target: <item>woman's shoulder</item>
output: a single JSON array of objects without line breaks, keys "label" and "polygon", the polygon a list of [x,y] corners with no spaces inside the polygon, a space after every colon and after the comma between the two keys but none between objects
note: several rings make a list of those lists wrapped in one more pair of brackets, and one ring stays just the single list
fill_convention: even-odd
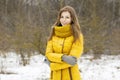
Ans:
[{"label": "woman's shoulder", "polygon": [[80,37],[84,38],[83,37],[83,33],[80,33]]}]

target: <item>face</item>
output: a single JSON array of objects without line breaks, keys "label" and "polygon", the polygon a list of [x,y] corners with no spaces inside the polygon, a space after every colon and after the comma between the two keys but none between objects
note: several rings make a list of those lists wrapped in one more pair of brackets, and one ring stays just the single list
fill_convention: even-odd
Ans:
[{"label": "face", "polygon": [[68,11],[64,11],[63,13],[62,11],[60,18],[60,22],[62,25],[63,26],[71,23],[71,17],[69,12]]}]

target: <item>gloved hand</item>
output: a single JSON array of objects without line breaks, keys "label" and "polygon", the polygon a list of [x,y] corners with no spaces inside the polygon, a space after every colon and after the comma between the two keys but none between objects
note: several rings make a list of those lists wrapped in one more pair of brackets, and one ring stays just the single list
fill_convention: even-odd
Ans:
[{"label": "gloved hand", "polygon": [[44,62],[49,66],[50,66],[50,62],[45,56]]},{"label": "gloved hand", "polygon": [[77,59],[75,57],[71,56],[63,55],[62,58],[63,61],[71,65],[75,65],[77,63]]}]

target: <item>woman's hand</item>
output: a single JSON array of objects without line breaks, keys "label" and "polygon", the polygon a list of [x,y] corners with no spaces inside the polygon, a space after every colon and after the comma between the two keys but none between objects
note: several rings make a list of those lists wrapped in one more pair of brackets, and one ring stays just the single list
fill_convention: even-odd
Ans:
[{"label": "woman's hand", "polygon": [[62,58],[63,61],[71,65],[75,65],[77,63],[77,59],[75,57],[71,56],[63,55]]}]

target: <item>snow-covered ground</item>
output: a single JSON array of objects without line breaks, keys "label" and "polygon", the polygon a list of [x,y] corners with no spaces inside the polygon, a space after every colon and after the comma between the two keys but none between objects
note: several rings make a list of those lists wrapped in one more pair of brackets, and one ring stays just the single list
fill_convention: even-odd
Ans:
[{"label": "snow-covered ground", "polygon": [[[31,56],[30,63],[30,64],[26,66],[23,66],[19,65],[20,58],[19,57],[12,54],[11,56],[10,54],[8,58],[4,58],[0,57],[0,72],[4,72],[4,74],[2,74],[0,73],[0,80],[48,80],[50,72],[50,69],[48,65],[44,63],[44,56],[40,55],[36,55],[32,57]],[[96,59],[94,60],[92,55],[82,55],[82,56],[79,60],[78,62],[81,73],[81,75],[83,79],[84,80],[120,80],[120,55],[115,56],[114,54],[114,56],[110,55],[103,55],[102,54],[101,59]]]}]

